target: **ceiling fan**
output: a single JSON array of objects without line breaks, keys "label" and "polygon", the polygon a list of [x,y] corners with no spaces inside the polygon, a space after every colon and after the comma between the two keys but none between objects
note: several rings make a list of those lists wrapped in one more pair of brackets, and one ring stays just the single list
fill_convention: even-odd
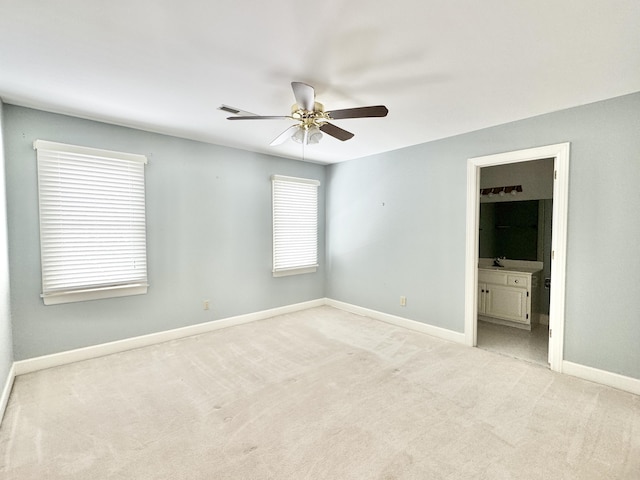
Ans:
[{"label": "ceiling fan", "polygon": [[304,145],[318,143],[322,137],[321,131],[343,142],[351,138],[355,135],[329,122],[335,120],[354,118],[385,117],[389,110],[383,105],[352,108],[329,111],[325,111],[323,105],[315,100],[315,92],[313,87],[301,82],[292,82],[291,84],[296,102],[291,109],[291,114],[286,116],[264,116],[256,115],[223,105],[219,109],[236,114],[227,120],[264,120],[283,119],[294,120],[298,122],[288,128],[272,141],[269,145],[273,146],[281,144],[290,138],[295,141]]}]

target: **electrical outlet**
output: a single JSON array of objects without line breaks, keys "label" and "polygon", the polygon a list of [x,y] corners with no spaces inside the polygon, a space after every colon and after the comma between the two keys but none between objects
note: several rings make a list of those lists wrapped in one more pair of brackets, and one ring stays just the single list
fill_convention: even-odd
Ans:
[{"label": "electrical outlet", "polygon": [[204,300],[203,303],[203,309],[205,310],[209,310],[210,306],[210,304],[209,300]]},{"label": "electrical outlet", "polygon": [[406,296],[401,296],[400,299],[400,306],[406,306]]}]

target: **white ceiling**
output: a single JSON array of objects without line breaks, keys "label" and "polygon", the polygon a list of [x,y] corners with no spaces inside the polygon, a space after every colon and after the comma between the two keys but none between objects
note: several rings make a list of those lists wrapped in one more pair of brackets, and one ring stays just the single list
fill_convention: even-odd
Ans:
[{"label": "white ceiling", "polygon": [[302,146],[291,141],[275,148],[267,145],[292,122],[279,120],[230,122],[218,108],[222,103],[262,115],[288,115],[294,102],[290,81],[302,81],[315,86],[317,98],[329,110],[384,103],[391,113],[385,118],[339,120],[333,123],[356,134],[344,143],[327,136],[319,144],[305,147],[305,160],[332,163],[404,147],[633,92],[640,91],[640,2],[636,0],[451,0],[398,0],[391,2],[331,0],[313,1],[291,0],[135,0],[60,0],[0,0],[0,96],[5,102],[290,158],[301,158]]}]

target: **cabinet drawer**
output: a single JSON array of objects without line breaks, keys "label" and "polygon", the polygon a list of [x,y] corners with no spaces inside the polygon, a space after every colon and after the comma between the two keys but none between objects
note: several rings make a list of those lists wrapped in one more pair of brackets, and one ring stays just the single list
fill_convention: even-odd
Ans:
[{"label": "cabinet drawer", "polygon": [[503,272],[498,271],[478,270],[478,281],[482,283],[488,283],[502,285],[507,285],[507,275]]},{"label": "cabinet drawer", "polygon": [[529,285],[528,276],[524,275],[511,274],[507,274],[507,285],[511,286],[522,287],[527,288]]}]

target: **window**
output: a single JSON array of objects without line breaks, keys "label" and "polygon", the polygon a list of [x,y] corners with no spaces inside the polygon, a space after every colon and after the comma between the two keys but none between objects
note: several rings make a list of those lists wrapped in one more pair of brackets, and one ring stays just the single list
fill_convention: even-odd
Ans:
[{"label": "window", "polygon": [[144,169],[147,159],[142,155],[108,151],[36,140],[33,147],[37,150],[42,278],[42,297],[46,305],[147,293]]},{"label": "window", "polygon": [[318,191],[319,181],[315,180],[273,175],[272,179],[273,193],[273,275],[278,276],[315,272],[318,265]]}]

